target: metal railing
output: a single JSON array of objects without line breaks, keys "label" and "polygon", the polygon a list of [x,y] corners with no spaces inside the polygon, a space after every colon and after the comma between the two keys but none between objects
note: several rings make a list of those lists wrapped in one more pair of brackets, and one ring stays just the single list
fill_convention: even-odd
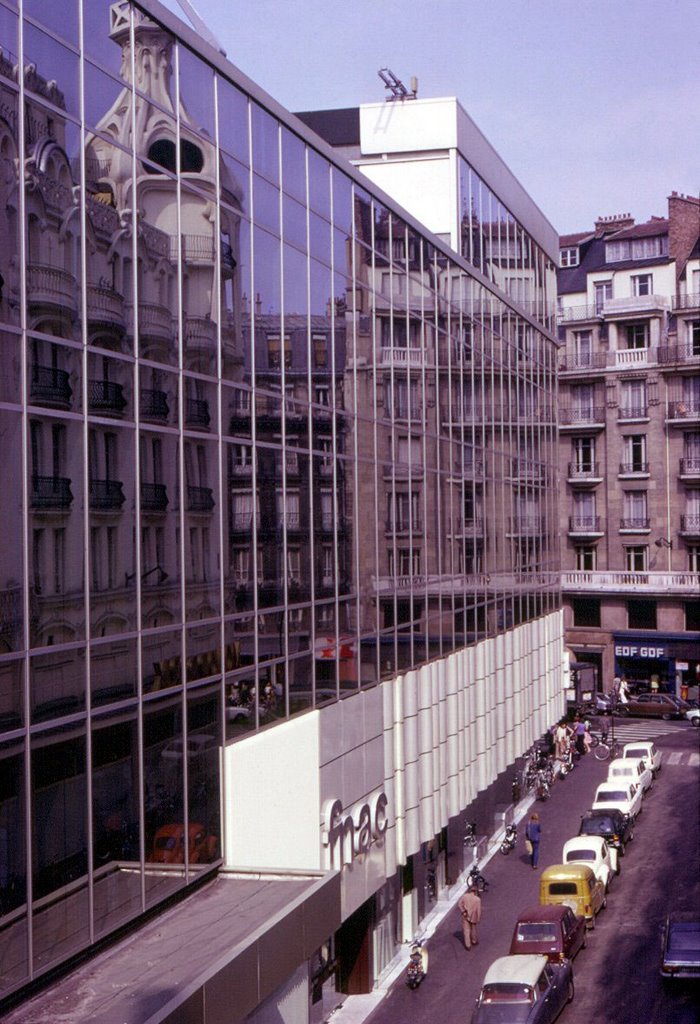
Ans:
[{"label": "metal railing", "polygon": [[90,478],[89,483],[89,502],[91,510],[119,510],[126,500],[123,491],[123,483],[119,481]]},{"label": "metal railing", "polygon": [[215,505],[212,489],[207,487],[191,486],[187,486],[187,505],[188,511],[195,512],[210,512],[214,509]]},{"label": "metal railing", "polygon": [[691,514],[683,514],[680,518],[680,533],[687,535],[696,536],[700,535],[700,513],[695,513]]},{"label": "metal railing", "polygon": [[31,480],[31,495],[30,500],[32,509],[42,509],[65,510],[69,508],[73,499],[70,479],[56,476],[33,476]]},{"label": "metal railing", "polygon": [[573,516],[569,517],[569,533],[597,533],[601,532],[601,520],[600,516],[595,515],[593,516]]},{"label": "metal railing", "polygon": [[600,405],[589,407],[561,407],[559,410],[559,422],[561,426],[572,426],[583,424],[605,423],[605,407]]},{"label": "metal railing", "polygon": [[562,589],[566,591],[612,592],[629,591],[668,593],[697,593],[700,588],[700,572],[626,571],[563,571],[561,578]]},{"label": "metal railing", "polygon": [[88,380],[88,402],[90,411],[105,411],[121,413],[127,405],[122,385],[118,383],[104,380]]},{"label": "metal railing", "polygon": [[156,420],[160,421],[167,420],[169,413],[169,407],[166,393],[160,390],[148,389],[142,389],[140,393],[140,414],[143,419]]},{"label": "metal railing", "polygon": [[34,365],[31,370],[30,391],[30,398],[43,404],[65,407],[71,406],[72,390],[70,386],[68,372],[57,368]]},{"label": "metal railing", "polygon": [[158,483],[152,483],[142,482],[140,486],[140,491],[141,507],[142,511],[159,512],[165,512],[168,506],[168,498],[166,485]]},{"label": "metal railing", "polygon": [[631,530],[633,531],[642,530],[646,531],[650,529],[650,520],[648,517],[640,516],[634,516],[630,517],[620,517],[620,530]]}]

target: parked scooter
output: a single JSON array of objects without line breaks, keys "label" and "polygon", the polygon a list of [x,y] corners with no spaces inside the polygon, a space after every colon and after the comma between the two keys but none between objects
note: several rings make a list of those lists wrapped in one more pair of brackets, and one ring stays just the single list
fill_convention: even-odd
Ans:
[{"label": "parked scooter", "polygon": [[545,801],[550,798],[550,785],[546,777],[544,772],[539,772],[536,787],[536,800]]},{"label": "parked scooter", "polygon": [[517,827],[515,823],[510,823],[505,830],[505,834],[500,847],[500,854],[507,855],[515,848],[517,841]]},{"label": "parked scooter", "polygon": [[406,981],[411,990],[418,987],[426,975],[428,970],[428,952],[423,939],[415,938],[410,947],[409,958],[406,973]]},{"label": "parked scooter", "polygon": [[490,887],[488,882],[480,871],[477,863],[473,863],[466,880],[467,887],[476,891],[480,894]]},{"label": "parked scooter", "polygon": [[577,762],[573,751],[570,747],[564,754],[560,760],[559,765],[559,778],[564,779],[576,766]]}]

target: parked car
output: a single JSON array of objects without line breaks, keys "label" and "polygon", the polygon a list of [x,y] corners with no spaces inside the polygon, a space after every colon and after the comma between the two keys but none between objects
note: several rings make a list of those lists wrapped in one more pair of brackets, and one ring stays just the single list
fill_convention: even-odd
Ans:
[{"label": "parked car", "polygon": [[700,726],[700,708],[691,706],[685,713],[685,717],[693,726],[698,727]]},{"label": "parked car", "polygon": [[540,904],[545,905],[558,904],[568,906],[576,913],[585,916],[587,927],[591,928],[595,927],[595,915],[606,906],[607,899],[604,885],[596,876],[591,867],[583,864],[574,863],[570,864],[552,865],[543,871],[540,878]]},{"label": "parked car", "polygon": [[582,817],[579,832],[580,837],[586,835],[603,837],[614,854],[614,869],[618,874],[620,869],[619,858],[625,855],[626,844],[634,839],[633,822],[619,811],[614,809],[606,810],[588,810]]},{"label": "parked car", "polygon": [[700,916],[687,912],[667,916],[662,939],[661,976],[666,980],[681,979],[700,980]]},{"label": "parked car", "polygon": [[579,836],[568,840],[563,846],[562,861],[567,864],[576,863],[588,865],[603,884],[606,892],[610,884],[612,877],[616,872],[616,856],[602,836]]},{"label": "parked car", "polygon": [[584,915],[576,914],[569,906],[557,905],[539,906],[526,908],[519,913],[514,929],[509,954],[545,954],[550,961],[557,962],[564,958],[572,960],[578,951],[586,946],[586,928]]},{"label": "parked car", "polygon": [[[188,760],[197,757],[203,753],[216,747],[217,743],[216,738],[212,735],[195,733],[188,735],[186,747]],[[174,761],[183,759],[183,752],[185,748],[185,741],[183,737],[178,737],[170,742],[161,752],[161,757],[166,760]]]},{"label": "parked car", "polygon": [[546,956],[522,954],[502,957],[493,962],[486,973],[472,1018],[472,1024],[551,1024],[557,1018],[564,1006],[574,998],[573,971],[569,959],[556,963],[550,963]]},{"label": "parked car", "polygon": [[655,693],[648,692],[639,694],[628,699],[626,706],[630,715],[649,717],[658,717],[668,720],[676,718],[682,718],[689,707],[687,703],[679,698],[669,694]]},{"label": "parked car", "polygon": [[216,858],[217,837],[208,833],[202,824],[190,823],[186,830],[184,824],[170,824],[162,826],[155,833],[150,861],[157,863],[184,864],[185,860],[185,840],[187,839],[189,864],[209,863]]},{"label": "parked car", "polygon": [[661,769],[662,765],[662,754],[652,741],[637,741],[624,744],[621,755],[622,758],[639,758],[643,760],[647,768],[652,772],[655,777]]},{"label": "parked car", "polygon": [[650,769],[646,767],[643,759],[630,758],[616,758],[608,764],[608,783],[620,779],[627,779],[642,787],[643,794],[650,790],[653,784],[653,775]]},{"label": "parked car", "polygon": [[606,782],[597,787],[591,809],[616,809],[635,820],[642,811],[642,789],[631,782],[620,779],[613,782]]}]

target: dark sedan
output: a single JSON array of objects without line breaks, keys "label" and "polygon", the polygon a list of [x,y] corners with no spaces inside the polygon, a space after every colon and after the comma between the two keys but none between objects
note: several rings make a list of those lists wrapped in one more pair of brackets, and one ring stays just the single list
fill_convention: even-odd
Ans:
[{"label": "dark sedan", "polygon": [[636,716],[653,717],[659,717],[664,719],[683,718],[689,707],[688,703],[670,694],[649,692],[637,695],[628,699],[626,706],[628,714]]},{"label": "dark sedan", "polygon": [[662,947],[661,972],[662,977],[667,980],[678,979],[700,980],[700,919],[697,915],[681,914],[669,915],[665,924]]},{"label": "dark sedan", "polygon": [[573,912],[570,907],[561,905],[544,906],[538,905],[521,911],[516,922],[511,943],[510,954],[537,953],[546,955],[551,962],[563,959],[573,959],[578,951],[586,946],[586,923],[584,917]]},{"label": "dark sedan", "polygon": [[618,858],[624,856],[626,844],[634,839],[634,822],[616,809],[588,810],[582,817],[578,835],[602,836],[611,848],[616,851],[615,862],[615,869],[619,874],[619,867]]}]

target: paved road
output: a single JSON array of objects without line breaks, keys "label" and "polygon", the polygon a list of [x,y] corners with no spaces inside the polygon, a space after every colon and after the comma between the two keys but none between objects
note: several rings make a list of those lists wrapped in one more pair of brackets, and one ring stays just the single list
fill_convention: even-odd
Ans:
[{"label": "paved road", "polygon": [[[645,803],[620,874],[613,882],[607,908],[600,916],[586,946],[575,961],[576,999],[559,1017],[559,1024],[698,1024],[698,1014],[690,990],[666,991],[658,975],[660,929],[667,910],[694,906],[700,910],[700,824],[698,818],[698,783],[700,778],[699,731],[686,723],[629,721],[616,728],[622,742],[653,737],[664,754],[665,765]],[[484,899],[479,945],[467,953],[461,940],[461,920],[453,906],[429,943],[430,972],[418,991],[409,991],[401,979],[367,1020],[367,1024],[458,1024],[467,1024],[486,969],[495,958],[508,953],[512,928],[518,910],[538,902],[539,871],[533,871],[526,860],[522,826],[518,848],[509,857],[495,856],[483,871],[491,885]],[[554,785],[550,801],[537,804],[543,827],[540,868],[560,862],[562,843],[577,833],[580,816],[589,806],[595,786],[606,777],[606,764],[586,755],[567,779]]]}]

